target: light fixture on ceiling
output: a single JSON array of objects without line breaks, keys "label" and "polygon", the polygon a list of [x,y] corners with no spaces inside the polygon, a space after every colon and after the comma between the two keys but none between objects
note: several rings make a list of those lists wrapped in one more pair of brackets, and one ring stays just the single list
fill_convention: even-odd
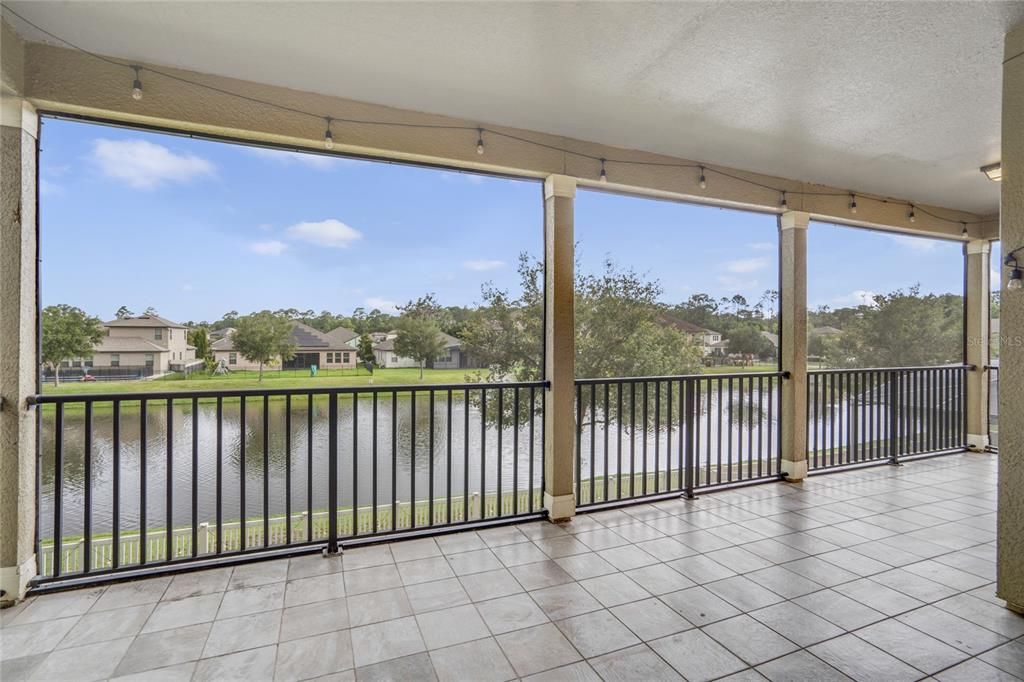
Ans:
[{"label": "light fixture on ceiling", "polygon": [[476,149],[476,153],[479,155],[483,155],[485,151],[482,137],[483,133],[483,128],[478,128],[478,139]]},{"label": "light fixture on ceiling", "polygon": [[909,212],[908,216],[909,222],[914,223],[916,220],[916,216],[914,204],[910,204],[909,208]]},{"label": "light fixture on ceiling", "polygon": [[1001,162],[996,162],[981,167],[980,171],[986,175],[989,180],[998,182],[1002,180]]},{"label": "light fixture on ceiling", "polygon": [[605,168],[605,163],[606,161],[603,157],[600,161],[601,165],[600,169],[599,182],[603,183],[607,183],[607,176]]},{"label": "light fixture on ceiling", "polygon": [[325,118],[326,124],[326,128],[324,136],[324,147],[329,150],[333,149],[334,143],[333,135],[331,130],[331,126],[332,120],[329,116]]},{"label": "light fixture on ceiling", "polygon": [[136,66],[132,66],[135,75],[133,81],[131,95],[134,100],[138,101],[143,98],[143,87],[140,78],[140,67]]},{"label": "light fixture on ceiling", "polygon": [[702,190],[707,188],[707,183],[705,175],[705,170],[703,166],[701,166],[700,169],[699,181],[698,182],[699,186]]},{"label": "light fixture on ceiling", "polygon": [[856,195],[852,194],[851,193],[850,198],[849,209],[851,214],[857,214],[857,208]]}]

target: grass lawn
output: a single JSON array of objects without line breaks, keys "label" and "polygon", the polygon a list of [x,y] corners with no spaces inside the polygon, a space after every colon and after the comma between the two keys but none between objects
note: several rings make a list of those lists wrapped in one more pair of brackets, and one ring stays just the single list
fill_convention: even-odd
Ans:
[{"label": "grass lawn", "polygon": [[776,363],[758,363],[753,365],[743,366],[721,365],[718,366],[706,367],[702,370],[704,374],[734,374],[756,372],[776,372],[778,369]]},{"label": "grass lawn", "polygon": [[420,385],[465,383],[467,376],[479,371],[470,369],[436,370],[425,369],[423,379],[419,378],[419,368],[397,368],[393,369],[378,369],[371,375],[365,369],[323,372],[312,378],[307,371],[265,371],[262,383],[258,379],[258,371],[237,371],[225,376],[193,375],[187,378],[176,376],[150,380],[108,382],[68,382],[55,387],[51,384],[45,384],[43,394],[131,393],[173,391],[227,390],[249,388],[324,388],[357,386]]}]

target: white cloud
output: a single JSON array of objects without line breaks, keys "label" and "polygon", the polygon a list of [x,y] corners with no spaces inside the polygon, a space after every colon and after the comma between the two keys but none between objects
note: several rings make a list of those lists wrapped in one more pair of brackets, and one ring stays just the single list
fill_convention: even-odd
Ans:
[{"label": "white cloud", "polygon": [[765,257],[754,257],[756,258],[740,259],[726,262],[724,265],[726,271],[733,273],[748,273],[757,271],[768,267],[768,259]]},{"label": "white cloud", "polygon": [[747,248],[754,250],[761,251],[776,251],[776,244],[769,242],[755,242],[751,243],[746,243]]},{"label": "white cloud", "polygon": [[317,170],[331,170],[346,163],[355,163],[351,160],[322,154],[307,153],[260,147],[247,147],[246,149],[251,155],[276,162],[285,165],[299,164]]},{"label": "white cloud", "polygon": [[288,247],[286,243],[276,240],[267,240],[265,241],[260,241],[249,244],[249,250],[257,254],[275,256],[279,255],[285,251]]},{"label": "white cloud", "polygon": [[935,240],[927,238],[903,235],[888,235],[890,239],[899,244],[914,251],[923,252],[928,252],[934,250],[937,244]]},{"label": "white cloud", "polygon": [[211,176],[215,171],[214,165],[204,158],[191,154],[179,154],[163,146],[140,139],[118,140],[98,139],[94,141],[92,159],[105,175],[125,182],[132,187],[148,189],[170,182],[187,182],[198,177]]},{"label": "white cloud", "polygon": [[463,266],[469,270],[478,271],[487,271],[497,269],[502,267],[506,264],[503,261],[499,260],[475,259],[477,260],[468,260],[463,262]]},{"label": "white cloud", "polygon": [[876,293],[869,290],[857,290],[844,295],[838,296],[831,301],[832,308],[851,306],[867,305],[873,307],[875,306],[874,298]]},{"label": "white cloud", "polygon": [[371,309],[378,309],[385,313],[398,313],[398,304],[397,302],[379,297],[369,297],[365,299],[365,304]]},{"label": "white cloud", "polygon": [[39,183],[39,192],[41,196],[48,196],[53,197],[62,195],[64,191],[63,187],[44,178],[40,178]]},{"label": "white cloud", "polygon": [[357,230],[336,219],[329,219],[318,222],[303,222],[290,226],[287,230],[288,235],[293,238],[322,246],[336,248],[345,248],[355,241],[361,239],[363,235]]},{"label": "white cloud", "polygon": [[269,231],[273,229],[273,225],[266,223],[265,223],[258,225],[258,227],[261,231]]}]

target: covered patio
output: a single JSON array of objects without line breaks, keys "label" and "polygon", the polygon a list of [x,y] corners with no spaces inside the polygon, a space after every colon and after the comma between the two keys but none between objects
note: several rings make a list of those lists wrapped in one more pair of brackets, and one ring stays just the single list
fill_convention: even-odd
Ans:
[{"label": "covered patio", "polygon": [[[748,679],[967,680],[1024,678],[1024,407],[1024,303],[1019,262],[1024,244],[1024,14],[1021,3],[636,3],[632,4],[456,3],[33,3],[4,1],[2,28],[2,221],[0,227],[0,599],[3,679]],[[55,117],[343,160],[360,159],[535,181],[543,243],[539,376],[460,384],[185,391],[44,393],[41,378],[40,123]],[[771,215],[778,269],[777,363],[767,371],[659,376],[579,376],[575,320],[576,214],[579,188]],[[963,245],[963,357],[937,366],[808,368],[808,232],[822,223]],[[230,509],[222,502],[225,424],[232,420],[240,447]],[[110,444],[113,486],[95,484],[93,452],[101,438]],[[992,282],[1000,282],[998,359],[991,354]],[[109,528],[94,521],[98,494],[111,497]],[[413,436],[400,452],[394,428],[408,412]],[[64,498],[67,469],[81,477],[82,497]],[[990,414],[998,414],[998,451],[989,433]],[[428,441],[417,442],[417,405]],[[299,481],[291,465],[309,456]],[[118,477],[137,463],[131,486]],[[278,481],[271,460],[287,462]],[[66,464],[72,446],[84,463]],[[997,240],[1006,262],[991,258]]]},{"label": "covered patio", "polygon": [[1024,678],[1024,620],[1007,610],[996,596],[996,460],[991,454],[962,454],[887,467],[816,476],[798,484],[775,484],[581,514],[562,526],[541,521],[346,550],[340,557],[306,556],[191,572],[33,597],[3,612],[3,679],[271,679],[400,680],[708,680],[712,679],[829,680],[985,680]]}]

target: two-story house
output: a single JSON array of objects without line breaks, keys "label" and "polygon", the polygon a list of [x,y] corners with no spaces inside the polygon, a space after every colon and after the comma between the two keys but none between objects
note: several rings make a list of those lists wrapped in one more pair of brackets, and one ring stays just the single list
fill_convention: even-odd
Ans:
[{"label": "two-story house", "polygon": [[142,315],[134,317],[116,319],[104,323],[104,337],[94,348],[92,357],[83,359],[84,367],[145,368],[145,375],[158,375],[187,368],[196,363],[195,348],[188,343],[188,328],[156,315]]},{"label": "two-story house", "polygon": [[[357,362],[358,334],[344,327],[338,327],[326,334],[302,322],[293,321],[291,329],[291,341],[294,346],[294,354],[292,358],[281,363],[275,362],[281,369],[304,369],[315,365],[321,369],[350,369],[356,367]],[[248,360],[235,348],[233,341],[234,329],[229,329],[211,345],[215,360],[230,370],[258,370],[259,364]]]}]

